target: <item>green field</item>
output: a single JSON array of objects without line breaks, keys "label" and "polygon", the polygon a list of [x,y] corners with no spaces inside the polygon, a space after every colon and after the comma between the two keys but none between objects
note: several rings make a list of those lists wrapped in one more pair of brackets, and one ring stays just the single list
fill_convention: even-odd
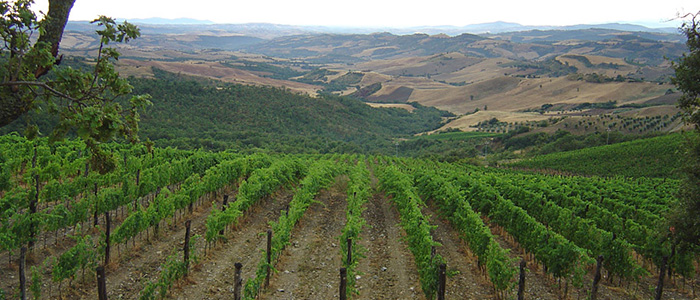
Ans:
[{"label": "green field", "polygon": [[571,151],[554,153],[540,156],[510,164],[509,166],[532,169],[548,169],[568,172],[576,174],[612,177],[616,176],[635,177],[677,178],[681,175],[676,171],[682,165],[682,155],[681,150],[685,140],[684,134],[671,134],[668,135],[604,146],[587,148]]}]

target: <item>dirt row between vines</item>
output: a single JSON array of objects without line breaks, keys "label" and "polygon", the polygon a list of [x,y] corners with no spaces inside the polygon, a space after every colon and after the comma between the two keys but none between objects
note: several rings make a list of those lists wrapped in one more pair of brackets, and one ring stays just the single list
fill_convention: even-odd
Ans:
[{"label": "dirt row between vines", "polygon": [[406,234],[400,226],[400,219],[398,211],[383,195],[376,194],[371,197],[366,205],[367,209],[363,213],[367,226],[361,236],[360,244],[366,249],[365,258],[360,260],[358,270],[362,277],[357,282],[360,295],[359,299],[425,299],[421,288],[413,254],[409,250],[403,240]]},{"label": "dirt row between vines", "polygon": [[[283,252],[276,266],[277,271],[271,278],[270,287],[264,290],[259,299],[337,299],[341,261],[340,243],[338,239],[345,224],[346,205],[345,182],[342,176],[331,189],[321,191],[292,232],[291,243]],[[192,266],[187,278],[176,283],[167,296],[171,299],[233,299],[233,275],[235,262],[243,263],[243,284],[253,277],[266,245],[265,232],[287,206],[292,198],[294,191],[283,189],[259,202],[245,213],[239,225],[226,231],[227,241],[218,244],[205,253],[200,252],[201,262]],[[420,284],[414,258],[405,243],[405,233],[400,225],[400,216],[395,206],[382,193],[374,193],[365,205],[363,216],[367,223],[358,241],[365,257],[359,259],[356,287],[359,293],[354,299],[425,299]],[[127,251],[121,250],[121,255],[117,260],[117,249],[112,249],[113,259],[107,273],[107,290],[109,299],[136,299],[148,280],[157,280],[167,256],[177,252],[177,257],[181,260],[186,218],[192,220],[192,234],[204,235],[206,219],[211,210],[211,201],[221,202],[223,194],[234,195],[229,189],[205,201],[191,215],[187,215],[171,226],[162,224],[159,238],[137,239],[137,248],[132,248],[130,242]],[[472,255],[457,229],[437,214],[438,208],[429,205],[422,210],[436,227],[432,231],[433,239],[440,244],[435,251],[446,260],[448,273],[446,295],[447,299],[497,299],[491,284],[477,265],[477,258]],[[525,299],[560,299],[561,292],[555,279],[543,273],[541,266],[528,260]],[[599,293],[600,299],[650,299],[654,278],[648,278],[641,285],[641,290],[635,295],[611,284],[606,280],[601,282]],[[499,244],[509,251],[515,267],[526,256],[508,234],[484,218]],[[94,272],[87,270],[88,282],[70,290],[64,282],[62,294],[64,299],[96,299]],[[582,290],[569,288],[568,299],[584,298],[592,280],[590,269]],[[692,299],[666,286],[663,299]],[[58,299],[57,286],[50,295],[46,290],[50,279],[45,279],[42,298]],[[516,285],[507,297],[512,298],[517,290]],[[197,248],[204,249],[203,238]],[[376,177],[371,184],[376,188]]]},{"label": "dirt row between vines", "polygon": [[[129,242],[127,247],[121,244],[118,251],[115,247],[111,250],[114,255],[106,271],[106,286],[109,299],[137,299],[140,293],[148,282],[158,280],[161,272],[161,266],[166,262],[167,257],[174,254],[178,259],[182,259],[185,234],[186,229],[185,224],[186,220],[191,220],[191,236],[199,235],[203,236],[206,230],[206,220],[212,210],[211,201],[221,203],[224,194],[229,194],[233,198],[236,194],[230,189],[225,189],[217,194],[202,200],[201,205],[195,207],[192,214],[187,213],[182,217],[178,217],[176,224],[166,225],[165,221],[161,223],[158,236],[154,238],[152,227],[149,231],[151,236],[148,240],[144,239],[142,234],[141,240],[136,242],[136,249]],[[69,295],[68,299],[96,299],[96,289],[94,281],[81,289],[75,290]],[[201,252],[205,240],[201,238],[196,248]]]},{"label": "dirt row between vines", "polygon": [[[291,243],[284,251],[276,266],[277,272],[271,278],[270,285],[262,294],[260,299],[337,299],[339,291],[339,269],[342,263],[339,238],[346,221],[346,195],[342,183],[320,193],[292,232]],[[359,260],[356,284],[359,294],[354,299],[426,299],[421,291],[414,259],[402,240],[405,234],[401,228],[398,213],[388,200],[380,195],[375,195],[367,202],[363,217],[368,221],[358,243],[364,250],[364,257]]]},{"label": "dirt row between vines", "polygon": [[441,246],[436,247],[436,253],[442,256],[446,262],[448,276],[446,280],[446,298],[453,299],[495,299],[495,293],[491,283],[486,276],[478,267],[477,258],[471,254],[466,243],[461,239],[458,231],[453,228],[449,222],[437,216],[435,208],[428,206],[423,209],[423,214],[430,217],[430,224],[438,226],[431,231],[433,240],[441,244]]},{"label": "dirt row between vines", "polygon": [[[35,267],[45,270],[48,266],[47,259],[56,258],[73,247],[76,243],[71,237],[76,234],[80,235],[87,234],[96,242],[100,241],[105,224],[105,215],[98,215],[98,224],[100,230],[93,226],[93,219],[91,215],[86,221],[55,232],[39,232],[35,248],[27,253],[26,268],[27,285],[29,284],[30,268]],[[60,284],[52,281],[50,273],[44,272],[40,275],[42,279],[41,292],[42,298],[48,298],[53,299],[63,297],[77,298],[80,293],[79,289],[87,289],[94,286],[94,270],[85,270],[83,277],[83,271],[78,271],[73,281],[67,280]],[[7,262],[1,264],[0,271],[4,279],[0,280],[0,287],[10,296],[19,290],[18,267],[19,254],[5,252],[0,257],[0,262]],[[110,212],[112,233],[121,224],[130,212],[131,204],[126,204]],[[157,193],[152,193],[139,199],[139,205],[145,205],[151,201]],[[142,234],[136,239],[138,245],[155,242],[151,237],[150,241],[146,241],[146,234]],[[113,246],[111,257],[113,262],[117,260],[117,248]],[[169,226],[168,228],[162,227],[160,232],[170,232],[174,226]],[[179,188],[178,184],[167,187],[171,190]],[[84,229],[80,232],[76,231],[79,224]],[[181,212],[177,212],[177,219],[180,223]],[[127,249],[131,249],[133,243],[129,242]],[[165,225],[169,221],[163,221],[160,226]],[[124,245],[120,245],[120,249],[125,249]],[[207,200],[200,203],[206,204]]]},{"label": "dirt row between vines", "polygon": [[269,288],[266,289],[259,299],[338,299],[339,270],[341,263],[339,242],[338,237],[345,223],[345,199],[342,193],[334,190],[323,190],[315,197],[316,203],[312,203],[292,232],[290,243],[283,252],[279,261],[276,266],[277,271],[271,279]]},{"label": "dirt row between vines", "polygon": [[277,220],[281,211],[285,209],[291,200],[293,195],[291,190],[282,190],[275,195],[257,203],[246,213],[240,223],[232,230],[228,230],[225,234],[227,241],[223,242],[209,250],[204,260],[195,267],[185,280],[172,289],[169,298],[174,299],[232,299],[233,297],[235,263],[241,263],[243,284],[255,276],[258,263],[266,246],[266,237],[265,233],[269,227],[269,223]]},{"label": "dirt row between vines", "polygon": [[[505,230],[490,222],[485,217],[485,222],[490,228],[497,242],[505,249],[510,249],[510,257],[514,259],[514,266],[517,266],[522,258],[526,258],[527,264],[525,298],[534,296],[538,299],[561,299],[566,289],[566,284],[545,273],[542,265],[534,261],[531,256],[526,254],[523,250]],[[648,276],[641,279],[638,283],[632,282],[626,282],[619,286],[618,277],[610,281],[607,270],[602,269],[602,279],[599,283],[597,297],[601,299],[622,299],[626,300],[651,299],[655,298],[655,291],[659,276]],[[594,266],[589,266],[587,274],[583,277],[583,286],[579,289],[569,283],[566,299],[586,299],[589,295],[592,287]],[[666,278],[662,299],[699,299],[689,295],[688,291],[683,292],[679,289],[678,282],[670,283]]]}]

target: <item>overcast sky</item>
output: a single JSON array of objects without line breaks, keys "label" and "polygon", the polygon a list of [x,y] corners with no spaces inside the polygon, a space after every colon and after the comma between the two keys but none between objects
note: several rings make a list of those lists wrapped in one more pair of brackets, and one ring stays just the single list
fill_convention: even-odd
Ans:
[{"label": "overcast sky", "polygon": [[[429,1],[391,0],[358,0],[348,1],[326,0],[173,0],[77,0],[70,16],[70,20],[94,20],[99,14],[121,19],[152,18],[188,18],[212,21],[218,23],[243,23],[260,22],[291,25],[313,25],[367,27],[399,27],[452,25],[456,26],[499,21],[513,22],[525,25],[566,25],[620,22],[641,24],[652,27],[677,27],[680,22],[663,22],[682,14],[700,11],[700,1],[674,0],[656,1],[642,0],[579,0],[575,1],[547,0],[530,1],[520,0],[433,0]],[[35,0],[37,7],[47,7],[48,0]]]}]

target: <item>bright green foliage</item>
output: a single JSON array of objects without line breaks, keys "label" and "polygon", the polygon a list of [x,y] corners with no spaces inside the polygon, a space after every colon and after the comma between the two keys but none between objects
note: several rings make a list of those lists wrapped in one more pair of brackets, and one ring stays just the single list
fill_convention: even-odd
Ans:
[{"label": "bright green foliage", "polygon": [[485,263],[490,279],[497,291],[507,290],[513,285],[516,272],[512,260],[508,256],[508,250],[503,249],[495,240],[490,230],[484,223],[478,214],[472,208],[463,192],[451,182],[426,166],[424,166],[415,170],[416,184],[419,191],[425,198],[435,201],[440,209],[440,213],[446,217],[462,235],[463,239],[467,241],[471,250],[478,258],[478,264],[482,267]]},{"label": "bright green foliage", "polygon": [[[137,110],[149,103],[147,95],[132,96],[124,107],[115,100],[131,93],[133,87],[116,72],[113,63],[120,56],[115,48],[107,47],[110,42],[126,42],[141,35],[138,28],[126,22],[118,25],[114,19],[102,16],[93,22],[100,28],[97,33],[100,37],[100,45],[94,68],[88,71],[69,68],[54,68],[63,58],[58,56],[60,38],[74,0],[53,0],[47,17],[40,21],[31,9],[32,0],[0,1],[0,33],[4,42],[0,51],[0,126],[4,126],[31,111],[43,110],[59,119],[50,135],[52,142],[61,139],[70,132],[75,132],[84,142],[92,155],[89,159],[93,169],[105,173],[114,169],[116,164],[112,155],[100,145],[120,135],[132,142],[137,141],[139,116]],[[29,125],[24,134],[31,139],[39,134],[37,125]],[[39,40],[34,44],[30,37],[39,32]],[[63,24],[54,22],[63,17]]]},{"label": "bright green foliage", "polygon": [[622,197],[635,204],[631,206],[621,199],[605,198],[600,198],[593,191],[598,189],[592,185],[578,187],[573,180],[556,179],[541,175],[512,175],[507,176],[516,180],[519,186],[526,190],[531,191],[549,200],[553,204],[568,210],[583,219],[589,220],[599,228],[608,232],[616,233],[618,238],[628,241],[637,253],[651,259],[658,264],[661,260],[660,252],[669,245],[664,245],[656,239],[655,227],[663,220],[658,216],[647,210],[659,207],[664,209],[668,207],[657,205],[652,203],[653,198],[649,197],[642,201],[632,201],[628,196]]},{"label": "bright green foliage", "polygon": [[380,189],[386,193],[397,207],[400,214],[401,224],[407,235],[408,246],[414,256],[418,271],[422,288],[424,293],[428,299],[433,299],[436,293],[438,285],[438,266],[445,261],[440,255],[432,256],[431,251],[431,247],[441,245],[433,240],[430,231],[434,227],[430,225],[428,218],[423,215],[420,207],[424,205],[417,193],[411,178],[400,170],[396,165],[392,165],[385,167],[377,166]]},{"label": "bright green foliage", "polygon": [[247,180],[240,183],[235,202],[231,203],[228,208],[223,208],[220,210],[215,208],[207,218],[206,225],[207,228],[205,236],[207,242],[213,242],[221,238],[220,232],[228,226],[237,224],[238,218],[256,202],[264,197],[269,196],[283,185],[286,185],[294,182],[306,172],[306,170],[302,163],[298,160],[289,159],[289,160],[280,159],[272,163],[268,168],[264,168],[253,170]]},{"label": "bright green foliage", "polygon": [[689,53],[683,55],[673,66],[675,70],[675,76],[672,81],[683,94],[679,101],[679,107],[684,111],[687,122],[695,127],[694,133],[688,135],[686,143],[684,156],[685,160],[683,168],[684,175],[682,187],[679,192],[679,201],[669,218],[669,237],[678,247],[680,252],[697,253],[700,249],[700,195],[700,19],[700,12],[688,15],[692,19],[682,25],[681,30],[686,36],[687,40],[686,44],[688,48]]},{"label": "bright green foliage", "polygon": [[645,270],[635,262],[632,256],[632,247],[627,241],[617,238],[610,232],[597,228],[590,219],[584,219],[577,216],[569,209],[560,207],[542,195],[525,189],[522,181],[508,176],[488,176],[483,179],[498,190],[500,195],[527,211],[527,213],[538,221],[548,226],[578,246],[588,250],[589,256],[596,257],[601,254],[605,256],[604,267],[612,273],[627,279],[643,274]]},{"label": "bright green foliage", "polygon": [[[231,166],[241,166],[236,161],[246,160],[242,158],[234,161],[224,161],[208,169],[202,177],[197,174],[193,174],[185,179],[181,177],[176,182],[184,181],[179,190],[171,194],[167,189],[165,185],[175,183],[168,180],[164,180],[158,185],[154,185],[164,188],[155,198],[145,210],[140,207],[126,218],[119,227],[114,230],[113,237],[114,243],[123,243],[134,237],[139,233],[158,224],[164,219],[175,214],[176,211],[187,207],[198,200],[207,193],[212,193],[237,180],[242,174],[239,169]],[[188,172],[175,172],[184,176]],[[168,173],[163,171],[153,174],[166,174]],[[167,165],[172,171],[172,165]],[[192,157],[190,157],[195,161],[200,161]]]},{"label": "bright green foliage", "polygon": [[300,183],[301,187],[297,189],[289,205],[289,211],[285,214],[281,214],[277,222],[271,224],[273,234],[271,248],[271,256],[272,266],[268,266],[266,259],[267,255],[263,253],[254,277],[246,282],[243,295],[244,299],[256,299],[266,275],[268,268],[274,269],[274,265],[278,259],[282,251],[289,243],[291,231],[307,210],[320,190],[327,188],[335,181],[335,177],[341,172],[341,168],[334,162],[327,160],[320,160],[310,166],[306,175]]},{"label": "bright green foliage", "polygon": [[557,277],[564,277],[577,274],[584,270],[586,265],[592,263],[592,259],[587,255],[585,250],[579,247],[556,232],[539,222],[525,210],[517,206],[510,200],[503,196],[492,186],[482,179],[471,176],[474,172],[470,174],[463,174],[453,173],[454,183],[464,191],[472,207],[483,215],[488,215],[492,221],[502,227],[518,240],[519,245],[534,255],[537,260],[547,266],[547,272]]},{"label": "bright green foliage", "polygon": [[[347,191],[346,223],[339,238],[340,250],[341,257],[343,258],[343,265],[346,269],[347,275],[346,295],[350,298],[354,295],[360,294],[355,285],[355,276],[357,266],[365,251],[358,242],[363,228],[367,225],[362,213],[365,209],[364,205],[372,194],[370,186],[370,174],[366,164],[363,160],[358,160],[355,166],[350,169],[349,174],[349,181]],[[348,248],[347,239],[351,239],[352,261],[347,261]]]},{"label": "bright green foliage", "polygon": [[96,248],[91,236],[88,235],[84,236],[73,236],[77,244],[59,256],[52,269],[52,278],[54,282],[60,282],[69,278],[73,278],[79,269],[92,268],[96,263],[97,254],[94,248]]},{"label": "bright green foliage", "polygon": [[32,266],[31,269],[31,279],[30,283],[29,288],[31,294],[34,299],[41,299],[41,286],[42,286],[40,273],[38,268],[36,266]]},{"label": "bright green foliage", "polygon": [[[165,263],[161,266],[162,271],[158,280],[152,280],[145,284],[144,288],[140,294],[139,299],[144,300],[164,299],[167,295],[168,291],[177,280],[181,279],[187,272],[187,266],[185,262],[179,258],[181,249],[174,249],[172,254],[167,258]],[[200,239],[200,235],[195,235],[192,239],[190,245],[190,263],[195,264],[199,261],[199,257],[196,251],[196,244]]]},{"label": "bright green foliage", "polygon": [[[346,224],[339,236],[343,263],[351,275],[348,294],[357,294],[352,279],[362,252],[357,242],[365,225],[362,214],[367,199],[372,196],[366,160],[373,161],[381,188],[395,205],[401,216],[401,224],[407,234],[405,240],[415,259],[423,290],[429,295],[434,294],[440,257],[431,258],[430,247],[438,244],[432,241],[430,220],[420,212],[424,201],[432,201],[443,216],[456,227],[488,273],[496,291],[508,291],[513,285],[514,269],[506,251],[497,245],[485,223],[501,226],[552,275],[570,280],[580,287],[582,277],[592,265],[591,256],[605,255],[605,269],[615,276],[637,281],[647,275],[638,265],[640,258],[658,265],[663,256],[670,256],[669,267],[672,272],[687,277],[695,276],[696,249],[673,238],[680,227],[667,228],[668,214],[675,214],[676,196],[683,185],[677,180],[647,178],[551,176],[394,157],[365,157],[342,155],[306,156],[243,155],[226,152],[215,153],[156,148],[150,150],[144,145],[104,145],[119,158],[114,172],[103,175],[96,172],[85,173],[87,160],[85,143],[78,141],[49,143],[45,138],[30,141],[15,135],[0,137],[0,149],[4,160],[1,165],[9,174],[9,185],[0,198],[0,250],[12,253],[30,240],[29,226],[35,224],[39,238],[71,227],[77,232],[94,216],[117,210],[127,214],[122,222],[112,230],[112,245],[123,244],[189,206],[226,187],[238,186],[237,199],[226,208],[214,209],[207,220],[207,241],[220,240],[219,231],[234,223],[262,198],[272,195],[282,187],[298,183],[287,214],[283,212],[273,225],[273,256],[276,260],[289,241],[292,230],[320,190],[328,188],[339,174],[348,173]],[[102,239],[77,234],[75,246],[45,262],[56,283],[74,277],[78,270],[90,268],[101,261]],[[163,283],[154,282],[141,294],[145,297],[163,296],[180,275],[174,264],[162,273]],[[268,266],[264,260],[258,266],[256,277],[246,285],[246,298],[257,295]],[[345,262],[347,237],[353,239],[353,261]],[[26,213],[35,195],[39,195],[40,210],[35,214]],[[40,187],[37,192],[32,174],[39,176]],[[137,171],[141,180],[136,184]]]},{"label": "bright green foliage", "polygon": [[682,164],[682,160],[679,156],[678,150],[684,142],[684,137],[680,134],[672,134],[653,138],[638,140],[611,145],[587,148],[571,151],[561,152],[538,156],[511,164],[511,166],[535,169],[551,169],[579,174],[603,176],[678,178],[676,171]]}]

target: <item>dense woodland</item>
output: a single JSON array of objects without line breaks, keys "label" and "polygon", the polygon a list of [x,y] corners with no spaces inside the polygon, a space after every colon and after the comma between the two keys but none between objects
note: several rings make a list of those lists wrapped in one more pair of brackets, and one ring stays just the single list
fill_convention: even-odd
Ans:
[{"label": "dense woodland", "polygon": [[[140,133],[142,139],[150,139],[160,146],[170,146],[186,149],[204,148],[212,150],[263,148],[274,152],[297,153],[341,153],[356,152],[365,153],[392,150],[394,139],[436,129],[441,125],[442,118],[452,116],[450,113],[412,103],[416,109],[412,112],[396,108],[372,108],[355,99],[327,94],[314,98],[281,88],[241,85],[199,80],[155,69],[155,79],[131,78],[135,94],[151,94],[153,104],[145,109],[141,116]],[[47,132],[52,124],[51,119],[44,115],[34,113],[2,129],[2,134],[14,131],[22,132],[28,118],[38,122],[42,132]]]}]

